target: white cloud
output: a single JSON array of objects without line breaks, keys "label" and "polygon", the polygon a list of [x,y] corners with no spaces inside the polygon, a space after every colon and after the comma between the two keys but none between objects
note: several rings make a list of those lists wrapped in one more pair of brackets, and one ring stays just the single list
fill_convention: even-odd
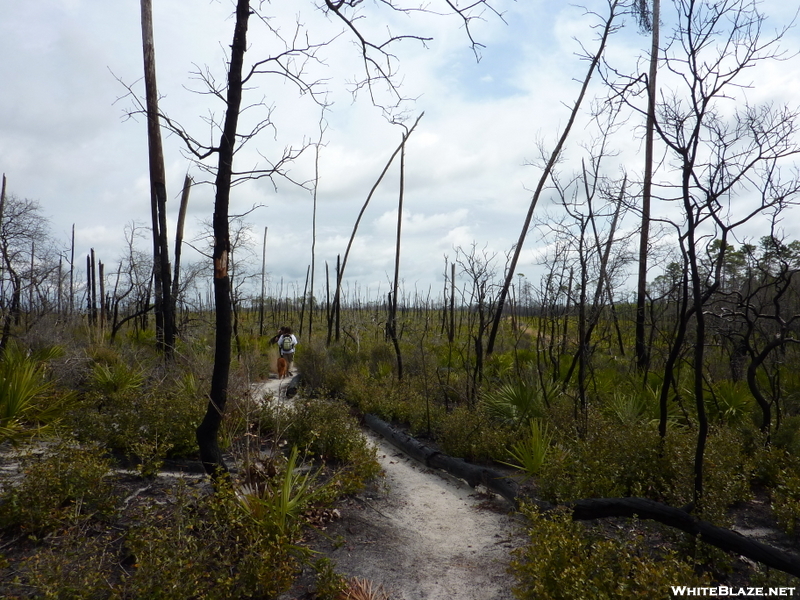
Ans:
[{"label": "white cloud", "polygon": [[[591,51],[595,46],[594,18],[571,5],[534,0],[501,2],[507,24],[488,13],[473,23],[475,38],[486,45],[477,64],[457,18],[384,15],[371,22],[373,6],[361,6],[373,33],[414,32],[435,38],[427,46],[405,42],[395,46],[405,94],[420,99],[408,108],[411,119],[426,112],[407,146],[402,277],[409,286],[440,281],[444,255],[476,242],[503,256],[516,243],[540,170],[524,164],[537,157],[539,140],[551,148],[565,123],[588,63],[577,58],[578,39]],[[138,4],[62,0],[56,3],[14,2],[5,7],[0,27],[0,55],[15,58],[0,62],[0,170],[8,175],[11,192],[39,200],[61,235],[76,222],[81,253],[93,246],[109,260],[123,251],[125,224],[149,221],[149,191],[144,120],[122,120],[128,101],[115,102],[125,91],[108,69],[131,85],[141,77],[141,36]],[[321,153],[317,217],[317,291],[321,285],[326,260],[332,269],[338,255],[343,254],[359,210],[401,136],[402,128],[388,124],[363,92],[354,104],[346,83],[363,69],[348,34],[321,51],[326,64],[309,64],[309,76],[329,78],[329,126]],[[232,31],[231,2],[155,2],[154,24],[162,109],[185,124],[199,139],[214,139],[203,117],[212,113],[220,118],[223,105],[210,96],[189,93],[200,86],[190,75],[198,66],[209,65],[222,83],[224,58]],[[257,242],[268,225],[268,267],[273,282],[302,280],[311,259],[311,195],[284,182],[258,181],[234,188],[231,210],[244,212],[254,205],[264,205],[249,216]],[[347,266],[349,281],[377,291],[393,268],[398,180],[397,162],[376,192],[360,226]],[[246,101],[274,106],[275,127],[236,157],[239,167],[262,161],[256,150],[271,158],[288,145],[317,138],[319,109],[292,87],[261,79]],[[316,41],[332,38],[343,26],[321,14],[315,3],[274,3],[266,5],[286,36],[292,33],[297,13]],[[765,68],[753,81],[769,84],[746,92],[753,102],[778,97],[794,102],[800,93],[800,58]],[[631,69],[648,40],[629,26],[612,39],[608,58]],[[173,213],[188,164],[175,137],[165,136],[170,206]],[[207,185],[192,189],[187,239],[198,235],[213,209],[213,189]],[[622,162],[633,177],[639,170],[640,142],[628,129],[615,143],[624,153],[607,167],[614,172]],[[249,60],[262,55],[269,39],[261,23],[251,22]],[[529,275],[544,249],[531,232],[519,269]],[[305,153],[293,168],[292,177],[303,181],[313,176],[313,153]],[[564,173],[574,171],[582,151],[572,142],[565,152]],[[590,129],[585,114],[576,126],[576,136]],[[243,119],[245,126],[266,113],[253,111]],[[587,5],[601,14],[607,3],[598,0]],[[783,10],[787,4],[769,0],[765,8]],[[544,195],[537,213],[546,208],[550,193]],[[205,176],[192,168],[197,180]]]}]

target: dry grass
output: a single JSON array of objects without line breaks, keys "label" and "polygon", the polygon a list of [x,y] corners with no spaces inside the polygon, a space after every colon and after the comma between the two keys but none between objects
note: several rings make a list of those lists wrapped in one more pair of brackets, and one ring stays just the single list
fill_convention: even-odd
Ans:
[{"label": "dry grass", "polygon": [[380,584],[376,586],[368,580],[354,577],[348,581],[348,588],[341,596],[342,600],[391,600],[389,596]]}]

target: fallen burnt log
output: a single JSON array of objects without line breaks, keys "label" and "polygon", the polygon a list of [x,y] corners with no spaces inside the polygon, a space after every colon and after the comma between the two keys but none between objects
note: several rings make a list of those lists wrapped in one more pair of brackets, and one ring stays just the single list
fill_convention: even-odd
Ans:
[{"label": "fallen burnt log", "polygon": [[[800,578],[800,558],[763,543],[751,539],[737,532],[719,527],[695,517],[685,510],[644,498],[598,498],[581,500],[565,504],[571,509],[573,520],[591,520],[614,517],[622,517],[652,520],[696,536],[706,543],[734,553]],[[472,487],[481,484],[516,505],[522,500],[517,482],[492,469],[468,463],[462,459],[450,457],[429,447],[395,428],[374,415],[368,414],[363,418],[367,426],[414,459],[432,468],[438,468],[466,481]],[[555,508],[554,505],[530,498],[531,502],[545,510]]]},{"label": "fallen burnt log", "polygon": [[443,470],[454,476],[464,480],[473,488],[480,484],[511,502],[516,503],[519,492],[519,486],[516,481],[492,469],[468,463],[462,459],[451,457],[429,447],[410,436],[394,428],[384,421],[372,414],[367,414],[364,418],[365,423],[374,431],[407,454],[416,460],[430,467]]},{"label": "fallen burnt log", "polygon": [[626,517],[653,520],[696,536],[704,542],[724,550],[740,555],[800,578],[800,558],[763,543],[748,538],[737,532],[719,527],[695,517],[684,510],[643,498],[599,498],[581,500],[567,504],[573,511],[572,516],[574,520],[589,520],[612,517]]}]

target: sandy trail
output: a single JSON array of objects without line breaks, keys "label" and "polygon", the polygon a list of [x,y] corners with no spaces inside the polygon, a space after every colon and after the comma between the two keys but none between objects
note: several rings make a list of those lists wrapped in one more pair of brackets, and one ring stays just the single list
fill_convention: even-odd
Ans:
[{"label": "sandy trail", "polygon": [[[412,459],[369,430],[363,433],[375,447],[385,475],[340,508],[341,518],[332,523],[315,547],[335,562],[337,571],[347,576],[364,578],[381,585],[393,600],[505,600],[514,598],[510,590],[514,580],[507,572],[511,549],[523,544],[523,528],[511,513],[511,506],[499,496],[472,489],[466,483],[438,470],[433,470]],[[287,381],[270,380],[262,388],[273,392],[279,399],[278,388],[286,389]],[[282,599],[303,598],[305,583],[301,583]]]},{"label": "sandy trail", "polygon": [[394,600],[503,600],[513,598],[511,592],[512,578],[506,573],[510,549],[521,544],[521,526],[508,514],[509,504],[493,495],[476,492],[464,483],[441,472],[429,469],[405,455],[374,434],[365,433],[378,448],[378,457],[385,471],[385,480],[350,503],[333,529],[345,537],[346,544],[328,553],[342,573],[369,579],[382,585]]}]

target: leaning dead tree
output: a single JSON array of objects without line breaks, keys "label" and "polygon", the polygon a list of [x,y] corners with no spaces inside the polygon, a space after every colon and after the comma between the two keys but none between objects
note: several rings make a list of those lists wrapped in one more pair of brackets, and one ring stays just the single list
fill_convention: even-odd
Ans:
[{"label": "leaning dead tree", "polygon": [[[408,139],[419,123],[424,113],[421,113],[412,126],[406,130],[403,134],[401,142],[389,158],[382,171],[370,190],[364,203],[358,214],[341,263],[337,270],[336,284],[333,301],[332,310],[334,314],[339,311],[341,300],[343,276],[350,252],[362,218],[374,195],[398,154],[402,153]],[[331,322],[329,319],[329,327],[327,343],[331,344],[332,334]]]},{"label": "leaning dead tree", "polygon": [[615,22],[621,3],[616,0],[608,0],[608,13],[605,17],[599,38],[598,46],[594,54],[590,56],[590,66],[584,78],[577,98],[571,110],[569,119],[554,148],[544,163],[544,167],[534,192],[517,242],[513,249],[512,257],[506,271],[505,280],[499,294],[497,306],[487,344],[486,351],[488,357],[493,351],[504,308],[515,274],[518,261],[529,230],[534,212],[540,197],[550,179],[551,173],[558,162],[576,119],[580,111],[591,80],[597,69],[609,39],[614,29]]}]

